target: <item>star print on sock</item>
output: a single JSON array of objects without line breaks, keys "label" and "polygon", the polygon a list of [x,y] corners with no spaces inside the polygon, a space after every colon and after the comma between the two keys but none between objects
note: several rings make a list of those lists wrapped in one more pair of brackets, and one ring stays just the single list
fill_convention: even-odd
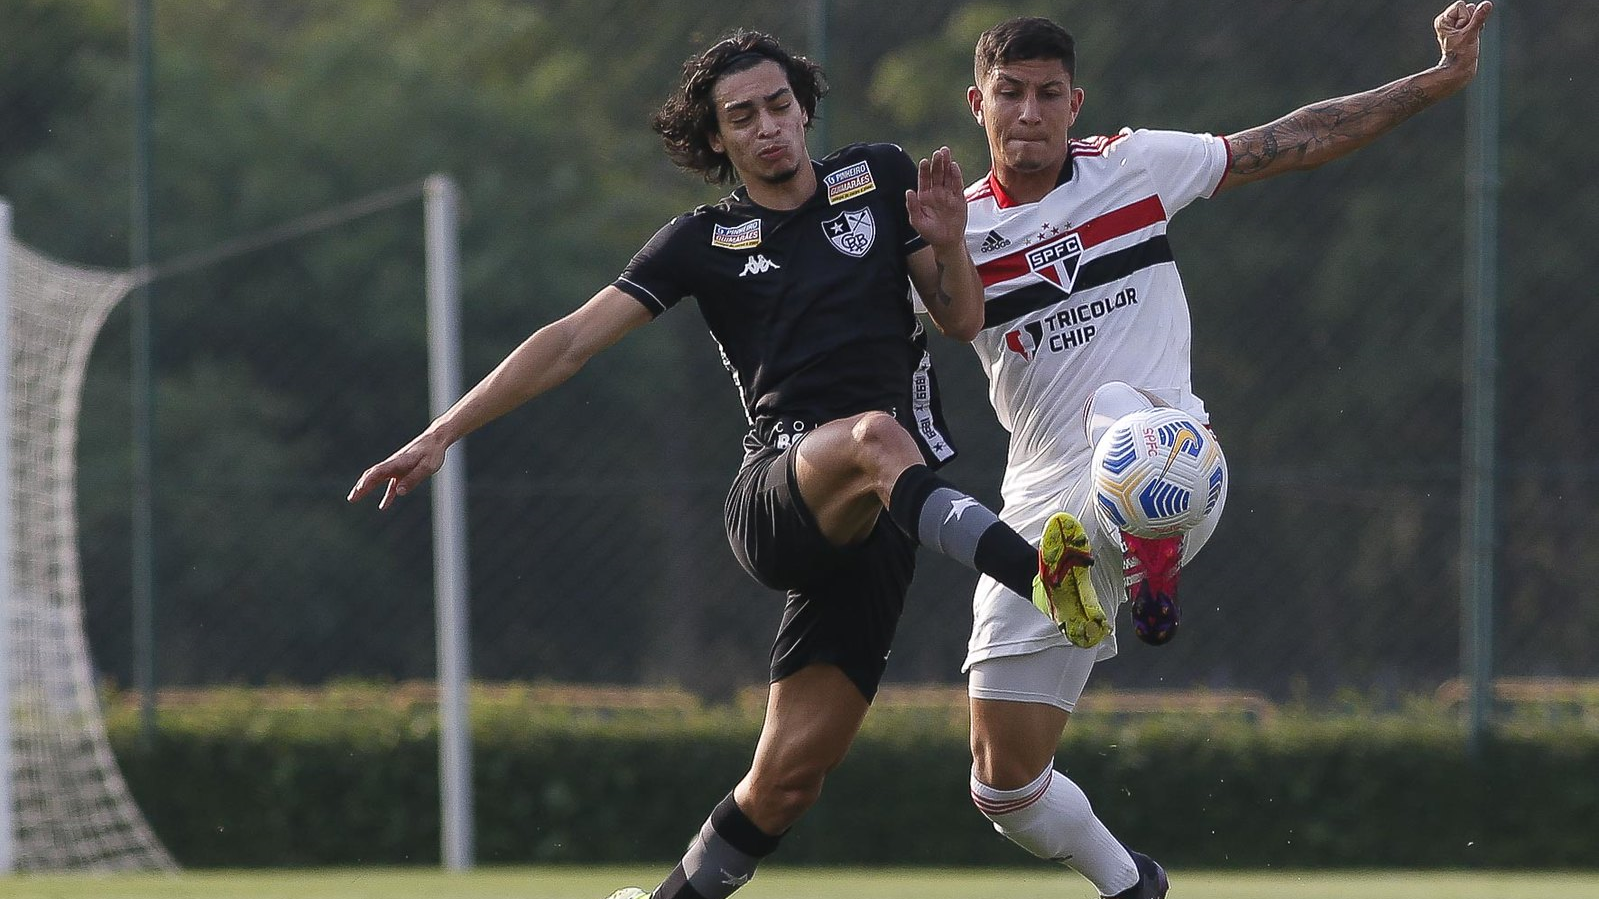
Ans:
[{"label": "star print on sock", "polygon": [[951,505],[951,509],[945,520],[945,523],[955,520],[959,520],[964,512],[969,509],[981,505],[978,501],[974,499],[964,497],[954,501]]}]

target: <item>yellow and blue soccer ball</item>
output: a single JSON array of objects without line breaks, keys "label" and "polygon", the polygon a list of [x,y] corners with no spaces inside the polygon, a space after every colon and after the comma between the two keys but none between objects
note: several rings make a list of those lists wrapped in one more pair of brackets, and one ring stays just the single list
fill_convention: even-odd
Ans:
[{"label": "yellow and blue soccer ball", "polygon": [[1096,510],[1104,526],[1138,536],[1158,539],[1182,534],[1200,524],[1224,494],[1227,472],[1219,445],[1207,427],[1188,413],[1169,407],[1154,407],[1121,417],[1100,438],[1093,452],[1092,471]]}]

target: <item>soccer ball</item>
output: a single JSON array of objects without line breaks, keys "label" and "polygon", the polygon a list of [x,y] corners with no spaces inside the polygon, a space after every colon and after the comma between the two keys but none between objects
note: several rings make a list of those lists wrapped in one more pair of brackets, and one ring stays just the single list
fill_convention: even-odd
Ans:
[{"label": "soccer ball", "polygon": [[1227,471],[1220,447],[1208,428],[1186,412],[1170,407],[1155,407],[1123,416],[1104,432],[1095,447],[1092,462],[1093,483],[1097,512],[1108,531],[1117,529],[1139,537],[1158,539],[1182,534],[1196,527],[1215,506],[1225,491]]}]

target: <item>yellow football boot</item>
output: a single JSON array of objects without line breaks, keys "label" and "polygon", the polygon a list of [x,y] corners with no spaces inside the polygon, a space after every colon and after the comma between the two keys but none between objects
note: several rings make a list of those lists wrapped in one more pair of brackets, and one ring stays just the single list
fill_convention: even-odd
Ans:
[{"label": "yellow football boot", "polygon": [[1075,517],[1065,512],[1057,512],[1047,521],[1039,546],[1039,574],[1034,578],[1032,604],[1050,618],[1073,645],[1088,648],[1099,644],[1110,631],[1110,625],[1091,582],[1089,568],[1093,562],[1086,531]]}]

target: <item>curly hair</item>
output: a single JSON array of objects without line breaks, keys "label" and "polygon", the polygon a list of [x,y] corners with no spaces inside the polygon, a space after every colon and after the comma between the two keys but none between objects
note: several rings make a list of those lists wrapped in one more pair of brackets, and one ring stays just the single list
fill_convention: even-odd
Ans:
[{"label": "curly hair", "polygon": [[999,65],[1032,60],[1060,60],[1069,78],[1075,80],[1075,42],[1073,36],[1059,25],[1049,19],[1036,17],[1018,17],[1003,22],[985,31],[978,39],[974,53],[974,79],[977,86],[982,86],[986,75]]},{"label": "curly hair", "polygon": [[660,134],[668,157],[679,167],[701,175],[708,183],[730,183],[738,177],[727,155],[712,150],[709,137],[719,129],[713,97],[716,84],[723,75],[744,71],[768,60],[778,63],[785,71],[791,88],[807,117],[807,129],[815,119],[817,103],[828,91],[820,66],[805,57],[789,54],[772,35],[740,28],[699,55],[684,62],[682,82],[676,92],[668,98],[652,119],[653,130]]}]

